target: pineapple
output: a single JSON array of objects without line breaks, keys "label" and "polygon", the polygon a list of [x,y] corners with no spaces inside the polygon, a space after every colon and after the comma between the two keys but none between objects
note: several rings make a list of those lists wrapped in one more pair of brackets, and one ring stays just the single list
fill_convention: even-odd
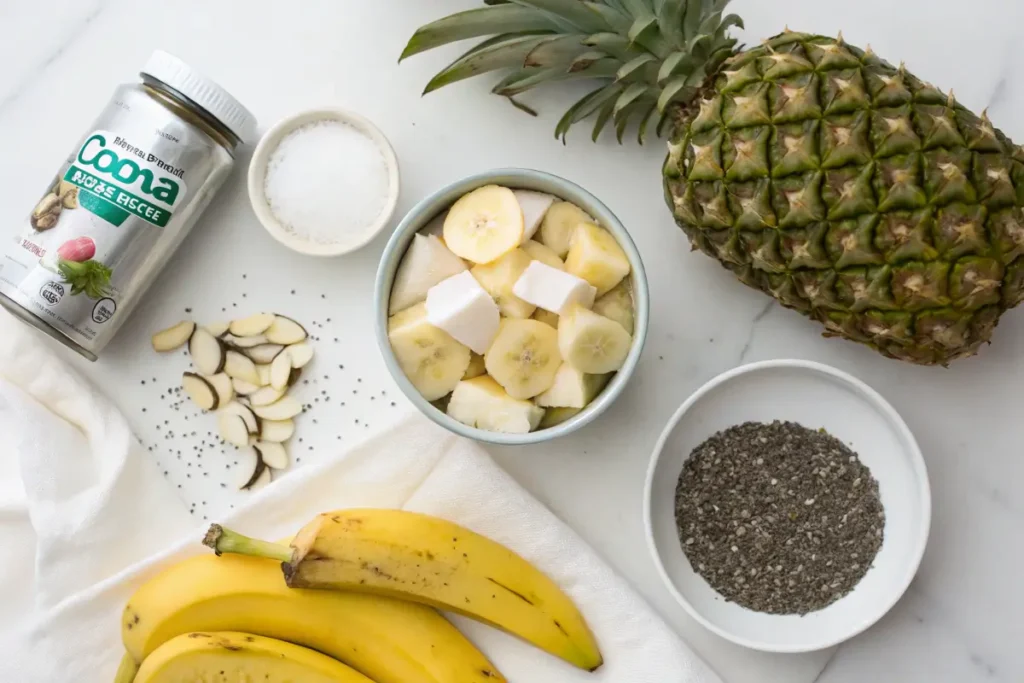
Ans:
[{"label": "pineapple", "polygon": [[983,112],[980,117],[906,70],[838,39],[787,31],[743,52],[727,30],[744,24],[736,14],[722,15],[729,0],[593,0],[512,0],[452,15],[417,30],[402,58],[461,39],[491,35],[430,80],[426,92],[487,71],[508,70],[492,91],[515,102],[514,96],[545,82],[590,78],[598,84],[566,112],[554,131],[562,139],[572,125],[594,115],[593,139],[612,123],[619,141],[633,121],[642,144],[652,119],[667,134],[669,153],[663,167],[665,195],[674,218],[696,247],[717,259],[743,281],[825,325],[825,334],[863,342],[889,357],[924,364],[942,364],[973,354],[990,338],[1001,314],[1024,299],[1024,152],[995,128]]}]

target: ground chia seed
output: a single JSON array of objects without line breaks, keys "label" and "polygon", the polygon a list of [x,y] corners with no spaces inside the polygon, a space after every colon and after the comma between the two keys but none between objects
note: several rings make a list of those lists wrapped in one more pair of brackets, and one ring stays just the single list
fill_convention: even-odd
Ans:
[{"label": "ground chia seed", "polygon": [[776,421],[770,424],[750,422],[718,432],[696,448],[686,462],[676,490],[676,518],[682,547],[692,567],[725,599],[759,612],[778,614],[803,614],[822,609],[851,591],[867,572],[883,542],[884,512],[879,496],[878,483],[853,451],[822,429],[815,431],[794,423]]}]

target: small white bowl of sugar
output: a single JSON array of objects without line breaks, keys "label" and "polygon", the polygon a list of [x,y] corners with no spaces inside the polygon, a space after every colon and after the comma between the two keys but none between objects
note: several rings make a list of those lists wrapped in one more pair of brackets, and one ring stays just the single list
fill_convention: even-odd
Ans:
[{"label": "small white bowl of sugar", "polygon": [[276,240],[294,251],[315,256],[336,256],[354,251],[370,242],[389,223],[397,203],[400,183],[397,159],[389,142],[376,126],[360,115],[340,109],[318,109],[298,113],[279,122],[264,135],[253,154],[248,173],[248,188],[251,204],[261,223]]}]

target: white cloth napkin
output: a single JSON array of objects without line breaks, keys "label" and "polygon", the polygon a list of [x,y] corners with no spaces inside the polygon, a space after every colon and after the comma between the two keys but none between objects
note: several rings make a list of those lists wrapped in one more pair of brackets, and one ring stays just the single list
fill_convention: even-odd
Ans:
[{"label": "white cloth napkin", "polygon": [[[203,532],[143,454],[122,415],[15,320],[0,311],[0,611],[0,657],[5,681],[24,683],[76,683],[111,680],[122,653],[118,620],[125,603],[139,583],[171,562],[206,550],[198,544]],[[453,520],[512,548],[556,580],[579,605],[601,645],[606,664],[595,674],[584,673],[499,631],[457,616],[452,619],[513,683],[717,683],[719,679],[583,541],[501,470],[480,448],[419,418],[321,465],[295,471],[254,496],[246,506],[222,521],[245,533],[268,538],[286,537],[321,510],[354,506],[405,508]]]}]

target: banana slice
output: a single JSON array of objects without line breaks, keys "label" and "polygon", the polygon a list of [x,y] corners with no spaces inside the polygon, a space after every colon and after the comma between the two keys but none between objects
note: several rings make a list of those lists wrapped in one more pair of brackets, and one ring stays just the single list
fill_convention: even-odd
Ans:
[{"label": "banana slice", "polygon": [[507,319],[502,321],[498,334],[485,356],[485,366],[490,376],[499,383],[510,396],[516,399],[528,399],[545,391],[552,386],[557,371],[562,362],[558,344],[558,332],[544,323],[530,319]]},{"label": "banana slice", "polygon": [[475,353],[472,353],[470,363],[463,376],[464,380],[472,379],[485,374],[486,372],[484,357]]},{"label": "banana slice", "polygon": [[611,377],[611,373],[599,375],[587,374],[564,362],[556,374],[554,382],[551,388],[536,397],[535,402],[538,406],[549,408],[563,407],[581,409],[585,407],[600,393]]},{"label": "banana slice", "polygon": [[388,335],[392,350],[405,375],[426,400],[434,401],[451,392],[463,377],[470,363],[470,349],[453,339],[450,335],[428,322],[425,304],[421,303],[392,316],[388,322]]},{"label": "banana slice", "polygon": [[634,331],[634,303],[632,297],[631,288],[628,280],[624,279],[618,285],[595,301],[592,310],[597,313],[618,322],[631,336]]},{"label": "banana slice", "polygon": [[543,410],[529,401],[515,399],[508,395],[502,387],[489,376],[485,375],[460,382],[453,392],[447,407],[447,415],[464,424],[484,430],[508,433],[528,433],[537,427],[544,414]]},{"label": "banana slice", "polygon": [[630,349],[632,338],[619,323],[580,306],[576,306],[560,318],[557,334],[559,349],[564,360],[579,371],[590,374],[602,374],[617,371],[622,367]]},{"label": "banana slice", "polygon": [[460,257],[478,264],[491,262],[515,248],[522,242],[524,231],[524,219],[522,210],[512,190],[496,185],[489,185],[477,189],[461,197],[450,209],[444,223],[443,236],[447,248]]},{"label": "banana slice", "polygon": [[569,251],[572,238],[577,226],[581,223],[593,223],[594,219],[577,206],[571,203],[562,201],[554,203],[547,211],[539,231],[540,241],[555,252],[558,257],[564,258]]},{"label": "banana slice", "polygon": [[522,245],[522,249],[529,255],[532,260],[535,260],[557,269],[562,270],[565,268],[563,260],[550,248],[543,244],[534,240],[528,240]]},{"label": "banana slice", "polygon": [[498,305],[501,315],[508,318],[529,318],[537,308],[515,295],[513,291],[516,282],[532,261],[529,255],[522,249],[517,248],[491,263],[474,266],[470,272]]},{"label": "banana slice", "polygon": [[565,261],[565,271],[585,280],[598,289],[597,295],[601,296],[611,290],[630,273],[631,267],[628,258],[613,236],[607,231],[591,223],[581,223],[572,237],[571,245]]}]

